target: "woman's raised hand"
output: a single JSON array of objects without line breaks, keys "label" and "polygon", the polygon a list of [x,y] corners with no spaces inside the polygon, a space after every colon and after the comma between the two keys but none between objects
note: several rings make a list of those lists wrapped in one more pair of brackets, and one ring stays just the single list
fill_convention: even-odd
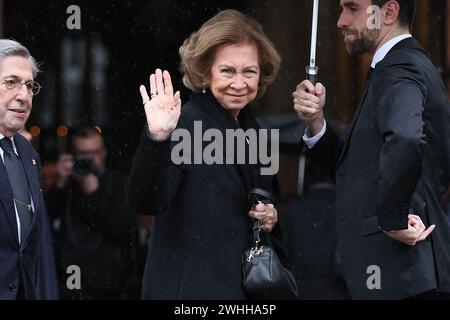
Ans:
[{"label": "woman's raised hand", "polygon": [[159,68],[150,77],[150,98],[144,85],[140,85],[140,91],[144,106],[147,122],[149,129],[150,138],[157,141],[163,141],[168,139],[175,128],[176,128],[181,111],[181,105],[180,92],[178,91],[174,94],[170,75],[168,71],[162,72]]}]

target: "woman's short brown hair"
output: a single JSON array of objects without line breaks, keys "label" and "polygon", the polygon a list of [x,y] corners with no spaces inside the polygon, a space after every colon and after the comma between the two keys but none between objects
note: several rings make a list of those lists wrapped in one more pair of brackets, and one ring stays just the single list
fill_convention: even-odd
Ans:
[{"label": "woman's short brown hair", "polygon": [[225,45],[240,44],[254,44],[258,50],[260,69],[261,69],[259,95],[263,93],[266,87],[274,81],[278,73],[281,61],[281,58],[273,44],[264,33],[261,25],[254,20],[235,10],[225,10],[220,12],[203,24],[199,30],[191,34],[184,42],[179,51],[181,62],[180,70],[184,74],[183,79],[185,86],[195,92],[201,91],[209,80],[213,61],[216,53],[219,48]]}]

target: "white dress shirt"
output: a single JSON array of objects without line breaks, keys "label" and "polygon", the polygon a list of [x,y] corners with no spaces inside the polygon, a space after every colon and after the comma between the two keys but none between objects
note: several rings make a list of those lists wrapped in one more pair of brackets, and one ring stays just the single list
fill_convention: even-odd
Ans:
[{"label": "white dress shirt", "polygon": [[[377,50],[373,57],[371,65],[372,68],[375,68],[377,64],[383,60],[387,54],[396,44],[405,39],[412,37],[412,34],[402,34],[402,35],[395,37],[384,44]],[[306,146],[311,150],[315,145],[322,137],[326,131],[326,122],[324,122],[324,126],[320,132],[316,136],[310,137],[308,129],[306,129],[303,139]]]},{"label": "white dress shirt", "polygon": [[[19,245],[21,242],[21,226],[19,217],[16,204],[14,200],[14,204],[16,217],[17,226],[18,234]],[[14,137],[11,137],[12,145],[13,145],[13,149],[17,156],[19,157],[14,141]],[[0,146],[0,155],[2,159],[3,163],[4,161],[4,152],[2,148]],[[30,197],[32,209],[33,213],[34,211],[34,205],[33,200],[31,195],[30,193]],[[4,135],[0,133],[0,140],[4,138],[5,137]]]}]

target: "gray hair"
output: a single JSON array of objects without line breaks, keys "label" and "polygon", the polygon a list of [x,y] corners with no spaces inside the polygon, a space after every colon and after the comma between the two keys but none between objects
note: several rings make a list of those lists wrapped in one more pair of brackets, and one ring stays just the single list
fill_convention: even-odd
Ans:
[{"label": "gray hair", "polygon": [[36,61],[31,55],[27,48],[18,42],[13,40],[5,39],[0,39],[0,62],[1,62],[8,57],[15,56],[21,56],[29,60],[31,64],[32,68],[33,75],[34,79],[40,71],[39,65]]}]

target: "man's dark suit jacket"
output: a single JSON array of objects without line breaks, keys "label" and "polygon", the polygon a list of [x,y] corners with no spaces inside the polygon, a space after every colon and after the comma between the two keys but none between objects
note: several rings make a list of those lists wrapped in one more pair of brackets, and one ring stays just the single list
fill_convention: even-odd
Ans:
[{"label": "man's dark suit jacket", "polygon": [[[409,297],[435,289],[450,292],[450,228],[444,211],[439,202],[450,182],[450,108],[447,92],[440,76],[421,47],[412,37],[398,43],[376,67],[367,83],[365,95],[354,117],[349,135],[344,144],[340,143],[332,131],[328,130],[311,151],[313,157],[322,162],[331,160],[336,181],[336,209],[338,244],[338,253],[342,262],[343,275],[352,297],[358,299],[397,299]],[[436,224],[436,228],[429,239],[411,247],[390,238],[382,231],[407,229],[409,213],[418,214],[426,225]],[[368,289],[373,281],[370,266],[379,266],[381,289]]]},{"label": "man's dark suit jacket", "polygon": [[57,291],[53,249],[47,214],[44,203],[41,185],[39,157],[28,141],[17,133],[14,137],[14,142],[30,186],[30,191],[33,199],[34,209],[32,225],[27,235],[26,235],[19,245],[16,215],[13,200],[13,194],[4,163],[0,160],[0,300],[15,300],[19,287],[19,278],[22,282],[23,294],[26,299],[57,299]]}]

